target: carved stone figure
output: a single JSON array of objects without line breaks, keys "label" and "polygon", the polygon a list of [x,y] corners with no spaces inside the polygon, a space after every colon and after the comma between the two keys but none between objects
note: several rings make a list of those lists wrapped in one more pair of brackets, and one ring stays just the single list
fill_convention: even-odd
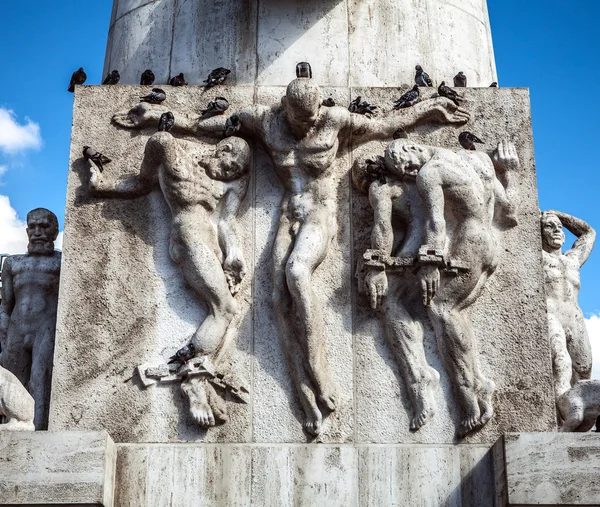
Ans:
[{"label": "carved stone figure", "polygon": [[[439,351],[447,366],[462,412],[460,434],[464,435],[486,424],[493,415],[492,396],[495,385],[479,371],[476,343],[471,326],[463,311],[478,298],[487,280],[498,264],[498,250],[495,239],[494,219],[506,226],[516,226],[516,203],[512,173],[520,168],[515,146],[506,142],[500,143],[492,161],[487,154],[463,151],[457,153],[447,149],[421,145],[405,139],[398,139],[386,147],[384,177],[365,184],[366,174],[355,167],[354,180],[367,191],[375,214],[371,248],[365,255],[365,286],[373,309],[380,311],[387,337],[401,366],[413,407],[412,430],[419,429],[434,413],[433,389],[438,385],[439,374],[425,362],[422,325],[414,311],[415,301],[420,299],[426,308],[436,333]],[[394,231],[393,219],[398,219],[403,229]],[[400,239],[398,248],[394,252],[395,236]],[[495,172],[502,174],[503,185]]]},{"label": "carved stone figure", "polygon": [[[184,349],[191,353],[186,357],[179,353],[182,363],[197,356],[206,357],[211,361],[220,353],[224,335],[239,307],[234,297],[246,272],[246,265],[236,232],[235,217],[247,189],[250,148],[244,140],[232,136],[218,143],[210,157],[206,153],[210,145],[178,139],[166,132],[158,132],[148,140],[140,173],[117,181],[106,180],[106,172],[101,172],[91,163],[90,192],[99,197],[134,198],[147,194],[159,185],[172,213],[170,248],[171,258],[179,267],[186,281],[208,308],[208,314]],[[190,400],[190,413],[200,426],[212,426],[227,419],[225,405],[205,376],[190,375],[183,381],[182,388]],[[213,213],[218,213],[216,229],[211,220]]]},{"label": "carved stone figure", "polygon": [[[337,402],[337,389],[330,374],[325,343],[321,303],[315,297],[311,283],[313,273],[326,257],[330,243],[336,233],[336,193],[331,176],[332,168],[340,143],[351,135],[354,144],[377,139],[391,139],[395,131],[428,121],[439,121],[449,123],[465,123],[470,116],[448,99],[440,98],[424,101],[411,108],[373,119],[351,113],[343,107],[322,107],[318,84],[313,79],[300,77],[291,82],[280,104],[272,106],[257,105],[240,111],[228,120],[228,129],[258,140],[269,155],[285,190],[282,202],[278,230],[273,247],[274,305],[281,333],[282,347],[296,387],[305,416],[303,426],[306,432],[316,436],[321,432],[324,413],[335,410]],[[173,129],[193,134],[210,134],[220,136],[224,133],[225,119],[217,117],[205,120],[175,113],[176,123]],[[155,124],[164,108],[140,104],[127,112],[118,114],[113,118],[116,123],[129,128]],[[298,319],[289,318],[297,313]]]},{"label": "carved stone figure", "polygon": [[[541,214],[541,227],[549,335],[552,351],[555,391],[557,399],[579,381],[591,378],[592,361],[591,348],[582,312],[578,305],[580,282],[579,270],[591,253],[595,240],[595,231],[586,222],[562,212],[551,210]],[[570,249],[563,254],[562,249],[565,239],[564,226],[578,238]]]},{"label": "carved stone figure", "polygon": [[34,419],[35,401],[17,377],[4,368],[0,367],[0,414],[6,418],[5,423],[0,424],[0,431],[4,430],[11,431],[31,431],[35,430]]},{"label": "carved stone figure", "polygon": [[2,273],[2,310],[6,316],[0,320],[0,341],[2,345],[0,365],[13,373],[28,390],[35,401],[35,429],[40,430],[47,429],[50,397],[57,309],[61,253],[54,250],[54,243],[58,234],[58,221],[53,212],[43,208],[36,208],[27,214],[27,232],[29,241],[27,254],[9,256],[4,262]]},{"label": "carved stone figure", "polygon": [[600,416],[600,380],[580,380],[571,388],[558,397],[557,406],[562,420],[562,424],[560,428],[560,432],[586,432],[592,429],[597,420]]}]

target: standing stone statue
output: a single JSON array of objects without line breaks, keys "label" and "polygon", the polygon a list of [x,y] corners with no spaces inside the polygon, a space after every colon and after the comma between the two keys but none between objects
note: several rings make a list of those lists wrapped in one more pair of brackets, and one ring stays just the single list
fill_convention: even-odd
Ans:
[{"label": "standing stone statue", "polygon": [[[471,324],[463,311],[479,297],[485,284],[498,265],[499,257],[494,225],[495,221],[511,227],[516,225],[516,199],[513,174],[520,168],[515,146],[507,142],[500,143],[492,161],[486,153],[461,151],[457,153],[447,149],[421,145],[406,139],[397,139],[386,148],[383,170],[385,177],[372,182],[368,188],[370,201],[374,210],[374,226],[372,234],[372,249],[365,254],[366,266],[365,286],[373,309],[380,310],[387,337],[401,366],[413,407],[412,430],[418,429],[434,415],[433,389],[437,387],[440,375],[426,363],[423,347],[423,330],[414,309],[417,299],[425,306],[436,333],[439,351],[450,374],[462,413],[459,434],[463,436],[485,425],[493,415],[492,397],[495,383],[483,376],[479,368],[476,343]],[[393,217],[399,218],[404,230],[393,231]],[[397,252],[392,252],[395,231],[401,239]],[[497,173],[503,173],[504,186],[498,178]]]},{"label": "standing stone statue", "polygon": [[[314,80],[301,76],[290,83],[280,104],[273,106],[256,105],[238,112],[227,121],[228,127],[261,143],[270,156],[276,172],[285,188],[278,228],[272,253],[274,284],[273,302],[279,325],[283,351],[289,366],[305,416],[303,426],[306,432],[314,436],[319,435],[322,429],[323,411],[334,411],[338,402],[337,391],[330,372],[325,342],[321,302],[317,300],[312,287],[313,272],[326,258],[330,244],[336,233],[336,191],[332,178],[333,164],[341,142],[351,136],[354,145],[376,139],[390,139],[399,128],[405,129],[423,122],[465,123],[470,116],[448,99],[438,98],[424,101],[411,108],[374,119],[351,113],[344,107],[321,107],[320,89]],[[205,120],[175,113],[176,122],[174,128],[187,133],[223,135],[226,119],[217,117]],[[140,103],[130,111],[115,115],[114,121],[124,127],[138,128],[156,123],[164,109]],[[297,320],[289,317],[298,314]]]},{"label": "standing stone statue", "polygon": [[36,208],[27,214],[27,233],[29,241],[27,254],[9,256],[4,262],[2,273],[2,310],[5,316],[0,321],[0,339],[2,351],[0,358],[0,365],[13,373],[28,390],[35,401],[35,429],[40,430],[47,429],[50,397],[59,284],[61,253],[54,250],[54,243],[58,234],[58,221],[55,214],[45,208]]},{"label": "standing stone statue", "polygon": [[[595,231],[584,221],[562,212],[552,210],[543,212],[541,216],[541,229],[547,303],[548,328],[552,352],[556,400],[579,381],[591,378],[592,362],[591,348],[582,312],[578,305],[578,297],[580,286],[580,269],[591,253],[595,240]],[[563,254],[562,249],[565,239],[563,226],[577,237],[571,249]]]},{"label": "standing stone statue", "polygon": [[[193,142],[175,138],[169,132],[158,132],[148,140],[140,173],[117,181],[111,181],[91,162],[90,188],[92,195],[101,197],[134,198],[146,195],[159,185],[172,213],[170,244],[170,256],[179,267],[186,281],[208,308],[208,315],[200,325],[189,343],[177,354],[182,363],[197,356],[206,356],[213,360],[221,351],[223,338],[239,307],[234,297],[246,272],[246,265],[236,231],[235,218],[247,189],[250,149],[245,141],[236,137],[227,138],[213,148],[205,143]],[[225,403],[216,393],[212,385],[203,376],[188,376],[181,386],[190,401],[190,413],[199,425],[208,427],[227,420]],[[210,220],[214,212],[218,213],[216,229]]]}]

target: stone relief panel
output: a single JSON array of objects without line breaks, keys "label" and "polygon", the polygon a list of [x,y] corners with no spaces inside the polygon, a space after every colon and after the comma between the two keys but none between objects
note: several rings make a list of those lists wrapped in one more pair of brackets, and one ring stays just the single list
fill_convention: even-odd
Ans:
[{"label": "stone relief panel", "polygon": [[20,417],[15,411],[15,397],[25,394],[14,383],[14,376],[29,392],[35,403],[35,428],[42,431],[48,428],[49,407],[51,390],[61,259],[61,252],[54,250],[54,244],[59,232],[58,221],[55,214],[44,208],[37,208],[27,213],[27,233],[29,241],[26,254],[7,256],[2,267],[2,307],[0,311],[0,366],[9,371],[3,371],[2,380],[4,395],[4,414],[10,421],[15,418],[25,426],[29,423],[27,395],[18,410]]},{"label": "stone relief panel", "polygon": [[33,398],[16,376],[6,369],[0,366],[0,416],[4,417],[6,421],[0,421],[0,431],[35,431],[34,419],[35,409],[35,402]]},{"label": "stone relief panel", "polygon": [[[536,244],[535,230],[538,217],[530,121],[529,117],[509,111],[527,111],[528,96],[520,90],[503,90],[500,94],[468,89],[463,106],[472,116],[467,126],[435,127],[427,124],[407,129],[392,145],[400,150],[389,150],[386,164],[384,143],[371,143],[362,147],[352,145],[353,173],[361,173],[374,190],[369,203],[368,184],[353,193],[353,261],[359,262],[354,302],[355,384],[357,441],[365,442],[429,443],[461,439],[468,442],[488,441],[491,435],[517,427],[539,432],[554,428],[554,415],[549,404],[551,373],[548,363],[541,266],[530,246]],[[388,111],[402,92],[395,89],[355,89],[351,93]],[[468,129],[479,134],[485,140],[476,153],[463,150],[458,141],[459,133]],[[399,185],[387,167],[402,168],[415,183]],[[486,205],[466,221],[457,217],[477,207],[481,196]],[[421,89],[422,99],[437,95],[433,90]],[[383,265],[395,271],[383,279]],[[477,175],[477,188],[465,183]],[[471,220],[480,221],[478,228],[469,228]],[[435,170],[418,175],[428,165]],[[365,281],[370,289],[364,294]],[[504,138],[511,143],[497,143]]]}]

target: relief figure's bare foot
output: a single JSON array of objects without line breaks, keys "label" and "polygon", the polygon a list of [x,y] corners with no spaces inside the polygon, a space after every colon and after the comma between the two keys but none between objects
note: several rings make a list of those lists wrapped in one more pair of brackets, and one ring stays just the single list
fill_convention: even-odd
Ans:
[{"label": "relief figure's bare foot", "polygon": [[213,385],[206,381],[206,391],[208,402],[212,410],[215,420],[215,424],[222,424],[228,422],[228,417],[226,403],[224,399],[217,393]]},{"label": "relief figure's bare foot", "polygon": [[479,405],[481,413],[480,422],[480,427],[482,427],[493,417],[493,408],[492,397],[495,390],[495,384],[490,380],[481,377],[478,393]]},{"label": "relief figure's bare foot", "polygon": [[417,431],[427,422],[432,419],[435,414],[435,392],[439,385],[439,381],[440,377],[438,372],[431,367],[427,367],[427,371],[419,381],[409,386],[410,394],[413,404],[414,415],[411,419],[410,426],[410,431]]},{"label": "relief figure's bare foot", "polygon": [[462,406],[463,414],[458,432],[460,438],[464,437],[470,433],[481,427],[481,413],[480,411],[477,397],[472,389],[463,388],[463,395],[459,397],[463,400]]},{"label": "relief figure's bare foot", "polygon": [[322,432],[322,414],[317,404],[314,393],[308,385],[302,385],[300,391],[300,399],[304,414],[303,428],[310,436],[317,437]]},{"label": "relief figure's bare foot", "polygon": [[333,383],[329,383],[323,391],[319,390],[319,402],[324,406],[331,412],[335,410],[338,405],[339,400],[338,395],[338,391],[337,386]]},{"label": "relief figure's bare foot", "polygon": [[197,378],[187,378],[181,385],[181,390],[188,396],[190,414],[197,423],[203,427],[210,427],[215,425],[215,418],[211,407],[208,401],[207,390],[207,380]]}]

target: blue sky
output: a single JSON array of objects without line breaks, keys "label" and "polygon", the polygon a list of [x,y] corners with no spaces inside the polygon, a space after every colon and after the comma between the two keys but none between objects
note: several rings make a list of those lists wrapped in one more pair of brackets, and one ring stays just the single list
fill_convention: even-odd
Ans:
[{"label": "blue sky", "polygon": [[[88,83],[100,83],[112,0],[62,0],[56,3],[45,0],[28,0],[24,2],[3,2],[0,24],[4,42],[0,47],[3,76],[0,97],[0,252],[23,240],[14,237],[28,210],[40,206],[50,208],[58,214],[62,229],[71,123],[72,96],[66,90],[71,73],[82,65],[88,74]],[[576,215],[600,229],[600,176],[594,150],[597,143],[600,102],[595,95],[596,82],[600,79],[599,46],[597,24],[600,17],[600,3],[589,0],[568,3],[564,0],[488,0],[499,80],[501,87],[530,87],[540,204],[542,209],[555,208]],[[600,311],[600,300],[597,295],[600,278],[600,244],[582,270],[581,306],[587,317]],[[17,138],[22,142],[18,150],[12,142]],[[18,216],[11,215],[13,208]]]}]

